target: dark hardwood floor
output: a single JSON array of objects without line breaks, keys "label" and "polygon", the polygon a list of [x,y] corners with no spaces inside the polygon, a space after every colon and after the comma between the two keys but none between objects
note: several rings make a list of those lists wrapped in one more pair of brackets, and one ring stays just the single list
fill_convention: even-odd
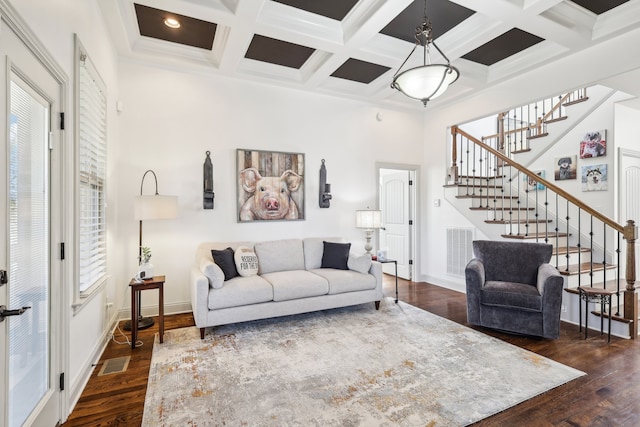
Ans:
[{"label": "dark hardwood floor", "polygon": [[[475,424],[482,426],[640,426],[640,341],[613,337],[610,344],[596,332],[590,333],[587,341],[580,337],[578,326],[562,323],[560,339],[548,340],[512,335],[481,328],[474,328],[502,340],[586,372],[586,375]],[[139,337],[145,345],[132,351],[128,345],[109,344],[101,358],[99,365],[106,359],[129,355],[131,359],[126,372],[97,377],[101,366],[97,366],[77,405],[64,426],[137,426],[141,423],[154,335],[157,331],[157,326],[139,332]],[[463,294],[433,285],[399,280],[399,299],[403,301],[461,324],[466,325],[466,300]],[[165,329],[180,328],[194,324],[192,314],[165,316]],[[384,290],[386,296],[395,296],[394,278],[385,275]]]}]

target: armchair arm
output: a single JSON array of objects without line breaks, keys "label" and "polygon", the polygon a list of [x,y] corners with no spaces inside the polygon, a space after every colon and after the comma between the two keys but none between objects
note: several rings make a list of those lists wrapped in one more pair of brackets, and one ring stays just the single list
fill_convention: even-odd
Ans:
[{"label": "armchair arm", "polygon": [[485,271],[483,263],[478,259],[475,258],[470,260],[465,269],[466,292],[467,304],[467,312],[468,322],[472,324],[480,324],[480,291],[485,281]]},{"label": "armchair arm", "polygon": [[564,280],[556,268],[550,264],[546,263],[541,265],[538,270],[537,286],[542,298],[543,330],[543,335],[548,338],[557,338],[559,335],[559,327],[561,311],[562,297],[562,293],[564,285]]},{"label": "armchair arm", "polygon": [[544,297],[545,294],[549,292],[557,291],[557,289],[553,290],[549,288],[555,288],[559,287],[561,292],[563,285],[563,281],[562,277],[556,268],[552,265],[548,263],[544,263],[539,266],[538,270],[537,281],[536,285],[539,293]]}]

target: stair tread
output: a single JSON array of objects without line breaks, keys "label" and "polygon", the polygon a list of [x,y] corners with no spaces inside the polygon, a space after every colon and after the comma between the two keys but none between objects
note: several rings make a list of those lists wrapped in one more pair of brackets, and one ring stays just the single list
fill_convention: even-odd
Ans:
[{"label": "stair tread", "polygon": [[563,267],[558,269],[561,275],[565,275],[566,276],[589,272],[593,269],[593,271],[602,271],[606,269],[614,269],[618,266],[611,264],[606,264],[606,266],[601,263],[593,263],[585,262],[587,263],[575,264],[570,265],[567,267]]},{"label": "stair tread", "polygon": [[583,102],[585,102],[589,100],[589,97],[581,97],[583,98],[579,98],[572,101],[568,101],[562,104],[564,106],[568,106]]},{"label": "stair tread", "polygon": [[561,117],[556,118],[552,119],[549,119],[545,120],[545,123],[549,124],[550,123],[558,122],[559,121],[565,120],[569,117],[567,116],[563,116]]},{"label": "stair tread", "polygon": [[461,184],[456,184],[457,187],[470,188],[477,188],[496,189],[501,189],[504,188],[500,185],[489,185],[481,184],[477,185],[471,184],[465,184],[459,183]]},{"label": "stair tread", "polygon": [[576,253],[580,252],[585,253],[592,252],[589,248],[573,246],[569,246],[568,249],[567,246],[557,247],[553,249],[553,255],[564,255],[568,253]]},{"label": "stair tread", "polygon": [[522,219],[517,219],[511,220],[505,219],[499,220],[501,219],[491,220],[485,220],[486,223],[493,224],[501,224],[505,225],[512,224],[531,224],[550,223],[552,220],[524,218]]},{"label": "stair tread", "polygon": [[512,149],[511,154],[517,154],[526,152],[530,152],[532,150],[529,148],[525,148],[527,149],[513,150]]},{"label": "stair tread", "polygon": [[491,208],[484,206],[486,207],[471,207],[468,209],[473,210],[482,210],[486,211],[490,210],[501,211],[499,210],[506,211],[532,211],[536,209],[533,207],[525,208],[527,207],[515,207],[517,208],[509,207],[495,207]]},{"label": "stair tread", "polygon": [[[492,198],[497,200],[499,198],[497,198],[492,195],[456,195],[455,197],[460,199],[469,198],[480,198],[485,199]],[[512,200],[518,199],[518,196],[500,196],[499,199],[514,199]]]},{"label": "stair tread", "polygon": [[504,238],[521,239],[544,239],[545,237],[554,238],[556,237],[561,238],[569,236],[567,233],[555,233],[551,232],[547,233],[541,232],[543,233],[531,233],[525,234],[504,234],[500,236]]},{"label": "stair tread", "polygon": [[545,137],[548,136],[548,132],[543,132],[545,133],[539,133],[541,134],[533,135],[526,138],[529,140]]},{"label": "stair tread", "polygon": [[506,178],[506,176],[505,175],[485,176],[463,175],[458,175],[459,180],[464,179],[495,179]]},{"label": "stair tread", "polygon": [[[600,282],[594,283],[594,287],[598,288],[615,289],[617,285],[618,279],[612,279],[605,282]],[[565,288],[565,291],[569,293],[578,294],[577,286],[573,287]],[[624,291],[626,286],[626,280],[620,278],[620,292]],[[589,282],[582,285],[585,286],[590,286]]]}]

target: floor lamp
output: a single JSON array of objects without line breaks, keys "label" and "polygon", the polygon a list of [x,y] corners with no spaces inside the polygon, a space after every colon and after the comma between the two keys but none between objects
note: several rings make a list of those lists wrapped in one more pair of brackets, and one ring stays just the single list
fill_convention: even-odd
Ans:
[{"label": "floor lamp", "polygon": [[[147,170],[143,175],[140,188],[140,195],[135,198],[134,213],[135,219],[139,220],[139,257],[140,263],[142,258],[142,248],[143,244],[142,235],[142,227],[143,221],[166,219],[172,219],[177,217],[177,209],[178,207],[177,196],[163,196],[158,194],[158,186],[156,174],[153,170]],[[143,195],[143,189],[145,177],[148,173],[152,173],[155,183],[155,194],[151,195]],[[146,318],[141,315],[141,298],[138,298],[138,329],[144,329],[151,326],[155,323],[151,317]],[[125,329],[130,330],[130,325],[125,324]]]},{"label": "floor lamp", "polygon": [[365,249],[366,253],[371,254],[372,247],[371,243],[372,235],[375,229],[378,229],[382,227],[381,214],[381,210],[356,210],[356,227],[359,228],[365,229],[365,234],[366,240]]}]

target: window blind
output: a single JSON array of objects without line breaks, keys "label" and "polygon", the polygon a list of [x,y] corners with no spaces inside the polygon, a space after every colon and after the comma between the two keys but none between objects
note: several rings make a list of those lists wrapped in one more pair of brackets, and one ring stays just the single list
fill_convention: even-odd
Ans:
[{"label": "window blind", "polygon": [[79,173],[79,228],[78,232],[79,240],[79,290],[81,296],[93,286],[103,280],[106,275],[106,211],[105,207],[106,185],[106,96],[103,84],[87,55],[81,51],[79,65],[78,131]]}]

